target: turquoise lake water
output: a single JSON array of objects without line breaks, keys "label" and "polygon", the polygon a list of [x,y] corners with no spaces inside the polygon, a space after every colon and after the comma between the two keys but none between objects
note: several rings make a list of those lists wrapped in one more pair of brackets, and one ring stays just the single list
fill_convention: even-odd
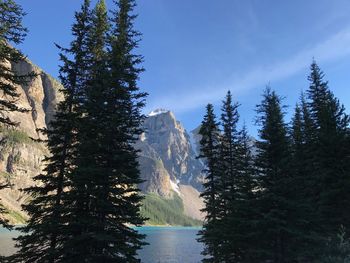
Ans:
[{"label": "turquoise lake water", "polygon": [[[199,263],[203,257],[199,254],[202,250],[202,245],[196,241],[197,235],[199,228],[181,227],[142,227],[137,229],[143,234],[147,235],[146,241],[151,245],[145,247],[138,253],[142,263]],[[14,253],[12,238],[13,237],[19,234],[15,231],[10,232],[0,228],[0,254],[7,255]]]}]

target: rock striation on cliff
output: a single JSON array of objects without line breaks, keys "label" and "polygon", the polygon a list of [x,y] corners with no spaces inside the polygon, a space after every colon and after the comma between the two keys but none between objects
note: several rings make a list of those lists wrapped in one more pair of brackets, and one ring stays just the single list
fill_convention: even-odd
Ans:
[{"label": "rock striation on cliff", "polygon": [[36,75],[32,80],[25,85],[16,87],[19,97],[17,101],[17,105],[28,110],[28,112],[21,113],[17,112],[6,113],[11,119],[19,124],[18,129],[2,130],[0,134],[0,182],[7,182],[11,184],[11,187],[0,191],[0,196],[2,204],[10,210],[11,221],[23,222],[25,216],[21,210],[21,205],[27,201],[30,197],[26,195],[20,190],[34,184],[33,177],[42,172],[42,160],[48,152],[44,144],[31,140],[45,137],[36,130],[46,128],[53,118],[55,110],[57,104],[63,97],[59,90],[63,87],[60,83],[31,62],[28,59],[17,64],[8,64],[21,76],[33,71]]}]

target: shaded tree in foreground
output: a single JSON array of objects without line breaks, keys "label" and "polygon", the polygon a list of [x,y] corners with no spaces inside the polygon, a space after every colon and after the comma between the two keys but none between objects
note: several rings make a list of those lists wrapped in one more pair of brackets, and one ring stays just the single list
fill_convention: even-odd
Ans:
[{"label": "shaded tree in foreground", "polygon": [[220,173],[220,146],[219,142],[220,134],[218,125],[212,104],[208,104],[206,108],[206,114],[203,119],[199,133],[201,135],[200,146],[200,153],[199,158],[203,159],[206,166],[205,172],[206,176],[206,181],[203,185],[204,189],[200,196],[204,199],[205,206],[202,210],[206,215],[202,230],[199,233],[200,237],[198,240],[204,243],[204,248],[203,255],[207,256],[202,262],[219,262],[220,229],[217,225],[219,218],[219,203],[220,205],[219,195],[221,182]]},{"label": "shaded tree in foreground", "polygon": [[[142,131],[141,126],[144,117],[141,112],[146,94],[140,91],[137,83],[139,75],[143,70],[140,66],[143,57],[133,54],[139,40],[139,33],[133,29],[133,22],[136,16],[132,14],[136,2],[129,0],[114,1],[117,7],[110,20],[111,25],[107,24],[104,2],[100,1],[95,11],[94,45],[91,74],[83,108],[84,113],[81,120],[78,137],[79,141],[76,168],[71,176],[72,188],[69,192],[69,199],[77,201],[72,203],[70,214],[73,219],[70,226],[72,237],[64,246],[68,253],[64,255],[64,262],[82,261],[87,262],[139,262],[136,251],[144,245],[143,236],[130,226],[140,226],[145,222],[140,213],[142,197],[137,186],[142,182],[137,159],[138,152],[134,147],[135,142]],[[103,32],[110,27],[108,36]]]},{"label": "shaded tree in foreground", "polygon": [[62,262],[62,250],[63,244],[71,238],[71,233],[67,232],[67,227],[71,222],[72,218],[67,209],[70,204],[67,199],[67,192],[72,188],[70,177],[74,169],[76,155],[78,126],[78,122],[81,114],[79,110],[81,103],[82,94],[85,88],[89,62],[89,48],[87,44],[91,24],[90,1],[86,0],[79,11],[75,15],[76,21],[72,28],[74,39],[71,44],[69,49],[65,49],[61,48],[62,52],[60,55],[63,65],[60,69],[60,79],[64,87],[62,91],[64,95],[64,100],[59,104],[55,116],[55,120],[50,123],[50,129],[45,131],[48,137],[47,144],[51,154],[44,161],[46,164],[45,173],[38,175],[34,179],[38,184],[25,190],[26,192],[34,197],[30,202],[23,207],[30,217],[28,223],[19,229],[23,232],[16,240],[19,250],[10,261],[17,262]]}]

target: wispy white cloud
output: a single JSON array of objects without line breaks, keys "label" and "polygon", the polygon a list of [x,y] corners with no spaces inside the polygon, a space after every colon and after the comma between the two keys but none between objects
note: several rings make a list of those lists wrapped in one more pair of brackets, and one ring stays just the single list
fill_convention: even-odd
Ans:
[{"label": "wispy white cloud", "polygon": [[209,102],[215,103],[223,98],[229,88],[236,94],[240,94],[248,91],[254,88],[263,86],[269,82],[275,82],[290,77],[308,67],[314,56],[318,62],[327,63],[350,55],[350,28],[349,26],[309,49],[303,50],[286,60],[266,66],[253,69],[245,74],[240,76],[230,77],[223,83],[218,83],[217,85],[204,88],[189,88],[186,93],[182,90],[181,94],[163,94],[160,96],[154,96],[146,110],[158,107],[167,108],[179,113],[198,108],[203,106]]}]

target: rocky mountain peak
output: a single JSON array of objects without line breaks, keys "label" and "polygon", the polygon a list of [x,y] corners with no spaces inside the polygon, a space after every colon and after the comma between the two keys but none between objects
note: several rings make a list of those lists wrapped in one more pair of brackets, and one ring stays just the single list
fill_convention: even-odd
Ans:
[{"label": "rocky mountain peak", "polygon": [[170,110],[159,108],[157,109],[156,109],[152,111],[146,116],[151,117],[152,117],[157,115],[170,113]]},{"label": "rocky mountain peak", "polygon": [[169,110],[161,109],[157,109],[155,110],[150,112],[147,116],[147,118],[145,122],[146,124],[145,128],[148,128],[154,130],[163,130],[163,131],[171,129],[176,129],[184,131],[184,129],[182,125],[176,119],[174,113]]},{"label": "rocky mountain peak", "polygon": [[[201,173],[203,169],[203,165],[196,158],[196,150],[191,139],[192,135],[189,134],[171,111],[162,109],[158,109],[151,112],[146,119],[144,123],[144,131],[137,146],[141,149],[141,159],[143,177],[148,179],[144,187],[144,191],[154,191],[159,194],[164,195],[171,193],[171,189],[176,192],[176,186],[181,184],[186,185],[190,185],[198,189],[201,189]],[[149,178],[159,177],[160,173],[164,175],[163,179],[163,185],[154,186]],[[145,174],[145,171],[156,171],[150,167],[158,167],[156,174]],[[166,176],[169,179],[164,179]]]}]

